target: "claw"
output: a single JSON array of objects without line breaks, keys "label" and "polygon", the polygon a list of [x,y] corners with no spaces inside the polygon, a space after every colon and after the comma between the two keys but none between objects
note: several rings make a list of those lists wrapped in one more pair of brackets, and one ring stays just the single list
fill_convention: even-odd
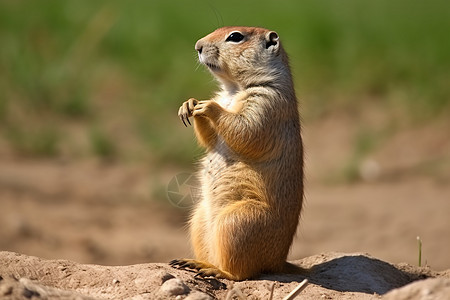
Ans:
[{"label": "claw", "polygon": [[175,259],[169,262],[170,267],[171,266],[180,266],[181,263],[182,265],[183,261],[178,259]]},{"label": "claw", "polygon": [[174,266],[177,265],[178,261],[178,260],[175,259],[173,260],[168,263],[170,266]]},{"label": "claw", "polygon": [[178,259],[176,259],[169,262],[169,264],[170,266],[175,267],[182,269],[198,269],[198,268],[195,262],[188,260]]},{"label": "claw", "polygon": [[173,267],[184,268],[194,268],[191,266],[193,266],[191,262],[177,259],[176,259],[169,262],[169,265]]},{"label": "claw", "polygon": [[190,126],[191,125],[192,127],[192,124],[190,122],[188,116],[186,119]]},{"label": "claw", "polygon": [[180,118],[182,121],[185,127],[187,127],[187,125],[186,124],[183,116],[180,117]]},{"label": "claw", "polygon": [[203,278],[210,277],[217,278],[219,275],[219,273],[212,269],[206,268],[208,269],[202,269],[197,271],[196,275],[193,277],[199,277]]}]

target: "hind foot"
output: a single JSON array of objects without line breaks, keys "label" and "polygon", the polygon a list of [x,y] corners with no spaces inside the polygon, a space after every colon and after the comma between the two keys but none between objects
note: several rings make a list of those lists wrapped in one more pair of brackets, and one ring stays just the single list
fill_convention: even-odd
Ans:
[{"label": "hind foot", "polygon": [[201,278],[209,277],[213,277],[222,279],[226,279],[235,280],[234,276],[230,273],[225,271],[220,270],[220,269],[213,265],[205,262],[199,261],[192,259],[177,259],[170,262],[169,261],[169,265],[175,268],[188,269],[193,269],[197,271],[196,277],[203,277]]}]

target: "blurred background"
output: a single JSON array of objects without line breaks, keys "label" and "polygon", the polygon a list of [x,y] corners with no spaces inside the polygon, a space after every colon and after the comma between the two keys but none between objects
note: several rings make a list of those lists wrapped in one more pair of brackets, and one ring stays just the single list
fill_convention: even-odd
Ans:
[{"label": "blurred background", "polygon": [[229,25],[261,26],[277,31],[290,57],[302,119],[306,154],[306,202],[300,226],[289,259],[297,259],[326,251],[365,252],[389,262],[418,264],[418,235],[422,241],[422,263],[438,270],[450,268],[450,78],[450,9],[446,0],[381,0],[223,1],[202,0],[196,1],[37,1],[1,0],[0,5],[0,249],[53,259],[69,259],[79,262],[111,265],[166,261],[191,255],[185,226],[190,204],[188,198],[167,199],[167,187],[185,197],[191,188],[180,173],[191,174],[204,151],[197,146],[192,128],[185,128],[176,115],[180,104],[189,98],[208,99],[217,88],[212,76],[198,63],[194,47],[195,41],[219,27]]}]

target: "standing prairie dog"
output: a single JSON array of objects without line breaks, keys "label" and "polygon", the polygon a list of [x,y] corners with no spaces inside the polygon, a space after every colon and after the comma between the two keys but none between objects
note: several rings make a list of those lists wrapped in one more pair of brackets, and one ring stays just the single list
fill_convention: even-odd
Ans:
[{"label": "standing prairie dog", "polygon": [[248,279],[264,272],[282,272],[290,269],[286,259],[298,224],[303,198],[303,151],[297,102],[287,56],[276,32],[254,27],[222,27],[196,42],[195,46],[201,63],[207,67],[221,84],[222,90],[212,99],[201,101],[192,98],[182,104],[178,114],[183,123],[191,124],[188,118],[193,116],[195,133],[200,145],[206,148],[207,153],[201,162],[202,169],[199,173],[201,188],[201,195],[190,221],[191,240],[196,259],[183,259],[171,261],[172,266],[196,269],[199,275],[238,280]]}]

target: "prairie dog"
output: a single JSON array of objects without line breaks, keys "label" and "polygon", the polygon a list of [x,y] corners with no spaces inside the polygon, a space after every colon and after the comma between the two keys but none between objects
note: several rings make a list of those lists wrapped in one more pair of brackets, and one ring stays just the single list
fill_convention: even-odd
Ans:
[{"label": "prairie dog", "polygon": [[212,276],[234,280],[243,280],[268,272],[282,272],[289,269],[286,260],[298,223],[303,200],[303,151],[297,102],[287,56],[276,32],[257,27],[222,27],[196,42],[195,46],[201,63],[208,68],[221,85],[221,90],[213,99],[200,101],[192,98],[182,104],[178,114],[184,125],[191,124],[188,117],[193,117],[194,128],[199,144],[206,148],[206,156],[202,159],[200,172],[201,198],[195,208],[189,224],[192,244],[196,259],[181,259],[170,262],[172,266],[196,269],[201,276]]}]

